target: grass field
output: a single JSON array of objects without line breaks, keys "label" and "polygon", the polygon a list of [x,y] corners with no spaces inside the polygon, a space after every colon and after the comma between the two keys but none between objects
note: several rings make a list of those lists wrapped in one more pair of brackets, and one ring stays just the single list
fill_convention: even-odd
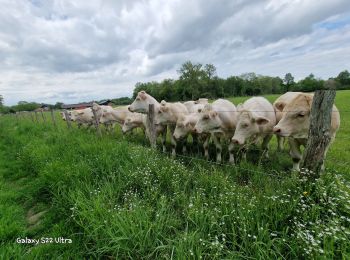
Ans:
[{"label": "grass field", "polygon": [[[260,151],[254,150],[248,154],[248,162],[236,167],[206,162],[201,157],[172,159],[159,151],[151,150],[140,132],[124,137],[118,132],[98,138],[93,131],[78,129],[67,130],[64,122],[60,120],[57,131],[50,123],[32,123],[29,117],[16,122],[16,117],[2,116],[0,122],[0,259],[27,257],[32,258],[87,258],[146,259],[164,258],[185,259],[257,259],[298,259],[308,258],[335,259],[350,259],[350,108],[348,104],[350,91],[338,91],[336,104],[341,113],[341,127],[327,157],[325,174],[319,179],[310,183],[289,170],[292,164],[287,151],[277,154],[275,138],[271,144],[270,160],[260,159]],[[72,243],[55,243],[21,244],[16,242],[17,238],[60,238],[71,239]],[[236,105],[246,98],[232,98]],[[278,96],[266,96],[271,102]]]}]

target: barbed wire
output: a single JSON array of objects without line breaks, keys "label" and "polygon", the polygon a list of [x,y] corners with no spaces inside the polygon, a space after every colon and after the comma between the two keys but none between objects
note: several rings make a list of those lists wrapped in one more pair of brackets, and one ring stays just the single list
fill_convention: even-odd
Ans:
[{"label": "barbed wire", "polygon": [[[350,135],[349,137],[345,137],[339,136],[337,135],[334,140],[335,140],[335,141],[340,139],[343,140],[350,140]],[[276,135],[276,133],[272,131],[266,131],[268,132],[264,132],[264,134]],[[288,136],[281,136],[279,137],[288,138],[291,133],[285,132],[283,134]],[[106,124],[108,124],[112,122],[112,123],[114,122],[115,123],[119,123],[116,121],[111,120],[110,122],[106,122]],[[341,127],[344,127],[344,123],[345,122],[341,123]],[[33,121],[33,118],[29,118],[28,116],[28,119],[32,119],[33,122],[36,121],[36,120]],[[36,122],[42,121],[41,119]],[[172,124],[176,124],[175,122]],[[304,139],[306,138],[302,138],[300,139]],[[75,121],[70,120],[73,122]],[[50,111],[45,111],[48,112]],[[61,116],[60,118],[62,118]],[[86,122],[85,124],[87,124]],[[234,130],[233,128],[232,130]],[[190,132],[189,134],[191,134]]]},{"label": "barbed wire", "polygon": [[[309,112],[309,110],[293,110],[283,111],[265,110],[246,110],[242,111],[234,110],[208,110],[206,111],[225,112],[235,113],[248,112],[268,112],[275,113],[277,112],[282,113],[301,112]],[[196,114],[201,112],[199,112],[193,111],[195,112],[176,111],[172,111],[171,113],[176,114]],[[350,110],[339,110],[337,111],[330,111],[333,113],[344,112],[349,113],[350,111]],[[113,113],[125,113],[125,111],[114,110]],[[130,113],[134,113],[145,114],[146,116],[146,113],[134,112],[129,111]],[[81,111],[79,110],[68,110],[71,111]],[[105,112],[109,112],[111,111],[107,111]]]},{"label": "barbed wire", "polygon": [[[279,175],[274,174],[261,171],[254,170],[239,166],[235,164],[218,162],[212,161],[206,159],[180,154],[176,154],[176,157],[189,159],[190,163],[194,160],[203,162],[209,164],[221,166],[229,167],[232,169],[246,171],[254,173],[263,174],[270,176],[276,177],[277,178],[281,178],[281,176]],[[345,167],[350,167],[350,162],[346,162],[342,161],[342,162],[336,160],[335,161],[333,157],[328,157],[327,160],[333,164],[337,164],[338,166]],[[350,140],[350,137],[338,137],[335,139],[343,139]],[[169,153],[168,152],[158,151],[161,153],[169,155]],[[250,148],[249,150],[255,150],[260,151],[260,149],[254,149]],[[36,122],[42,121],[40,122],[46,122],[41,120],[40,120]],[[267,132],[272,134],[274,132]],[[277,172],[279,171],[274,170]],[[26,118],[29,119],[31,118]]]},{"label": "barbed wire", "polygon": [[[209,111],[214,111],[219,113],[224,112],[231,113],[252,112],[260,112],[283,113],[281,114],[286,113],[308,112],[311,110],[289,110],[285,111],[265,110],[246,110],[242,111],[234,110],[206,110]],[[170,113],[175,114],[199,114],[202,112],[200,111],[193,111],[189,112],[183,111],[173,111]],[[117,110],[113,108],[115,110],[111,111],[103,111],[106,112],[112,112],[118,114],[123,114],[126,112],[124,111]],[[339,110],[337,111],[330,111],[333,113],[350,113],[350,110]],[[21,112],[16,112],[17,114],[26,113],[30,113],[34,112],[41,113],[41,111],[19,111]],[[66,110],[69,112],[78,111],[76,112],[81,111],[85,109],[73,109],[71,110]],[[128,111],[131,113],[139,114],[143,114],[147,115],[147,113],[134,112]],[[59,112],[63,112],[65,110],[56,110]],[[51,112],[49,111],[42,111],[43,113],[47,112]],[[14,114],[16,113],[11,113]]]}]

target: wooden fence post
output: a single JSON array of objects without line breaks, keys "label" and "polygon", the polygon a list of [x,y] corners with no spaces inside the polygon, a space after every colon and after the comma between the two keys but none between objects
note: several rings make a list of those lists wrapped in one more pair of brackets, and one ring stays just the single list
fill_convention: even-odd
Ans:
[{"label": "wooden fence post", "polygon": [[34,111],[35,113],[36,122],[39,123],[37,112],[38,111]]},{"label": "wooden fence post", "polygon": [[326,149],[329,145],[331,140],[330,131],[331,127],[332,109],[334,101],[336,94],[336,90],[316,90],[313,99],[310,117],[310,126],[308,139],[304,154],[303,166],[301,167],[312,171],[312,178],[317,178],[320,174],[323,169],[323,166]]},{"label": "wooden fence post", "polygon": [[32,121],[34,124],[34,121],[33,112],[31,111],[29,113]]},{"label": "wooden fence post", "polygon": [[15,112],[16,120],[17,123],[19,123],[18,114],[18,112]]},{"label": "wooden fence post", "polygon": [[69,115],[67,111],[68,110],[64,110],[64,113],[67,124],[68,129],[71,129],[72,128],[71,124],[71,120]]},{"label": "wooden fence post", "polygon": [[43,120],[43,122],[46,122],[46,119],[42,110],[41,109],[41,113]]},{"label": "wooden fence post", "polygon": [[149,104],[149,110],[147,116],[147,121],[149,132],[149,137],[150,143],[152,148],[156,148],[156,134],[154,118],[155,114],[154,108],[154,104]]},{"label": "wooden fence post", "polygon": [[100,138],[102,136],[101,131],[101,129],[99,127],[99,119],[97,117],[96,112],[92,107],[91,109],[93,113],[94,119],[95,128],[96,127],[97,134]]},{"label": "wooden fence post", "polygon": [[56,123],[53,109],[51,107],[50,111],[53,124],[56,129],[57,127]]}]

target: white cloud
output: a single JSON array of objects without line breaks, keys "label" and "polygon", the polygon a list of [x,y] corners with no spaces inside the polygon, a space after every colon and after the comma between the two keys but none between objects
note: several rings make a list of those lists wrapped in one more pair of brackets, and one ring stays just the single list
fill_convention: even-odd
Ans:
[{"label": "white cloud", "polygon": [[161,80],[166,77],[176,77],[176,70],[186,60],[203,63],[212,63],[217,67],[219,76],[225,77],[251,71],[262,74],[282,76],[289,71],[298,79],[312,73],[319,77],[328,78],[350,67],[350,13],[344,11],[349,10],[350,4],[349,0],[311,0],[307,1],[297,0],[220,0],[194,1],[174,0],[170,1],[160,0],[141,1],[115,0],[85,1],[79,0],[33,0],[29,1],[11,0],[4,0],[0,13],[0,94],[4,95],[6,104],[13,104],[21,100],[53,103],[57,101],[72,102],[121,96],[130,96],[136,82],[141,81]]}]

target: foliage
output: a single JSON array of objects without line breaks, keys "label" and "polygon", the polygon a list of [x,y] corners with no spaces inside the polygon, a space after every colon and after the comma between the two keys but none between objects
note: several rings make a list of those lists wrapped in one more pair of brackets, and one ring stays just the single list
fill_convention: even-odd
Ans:
[{"label": "foliage", "polygon": [[[194,63],[187,61],[182,65],[178,71],[179,77],[177,80],[171,79],[166,79],[160,82],[155,82],[137,83],[133,92],[134,99],[139,91],[144,90],[158,100],[177,101],[194,100],[200,97],[206,97],[211,99],[222,98],[232,96],[253,96],[269,94],[276,94],[283,93],[287,91],[298,91],[311,92],[324,87],[325,81],[316,77],[311,74],[295,83],[292,73],[287,73],[283,79],[276,77],[258,75],[254,73],[246,73],[239,76],[230,76],[225,79],[218,77],[216,73],[216,69],[214,65],[210,64],[203,65],[199,63]],[[350,77],[349,72],[345,71],[340,73],[336,79],[337,84],[333,85],[338,89],[350,89]]]},{"label": "foliage", "polygon": [[114,105],[128,105],[132,103],[132,99],[128,97],[123,97],[119,98],[116,98],[111,100]]}]

